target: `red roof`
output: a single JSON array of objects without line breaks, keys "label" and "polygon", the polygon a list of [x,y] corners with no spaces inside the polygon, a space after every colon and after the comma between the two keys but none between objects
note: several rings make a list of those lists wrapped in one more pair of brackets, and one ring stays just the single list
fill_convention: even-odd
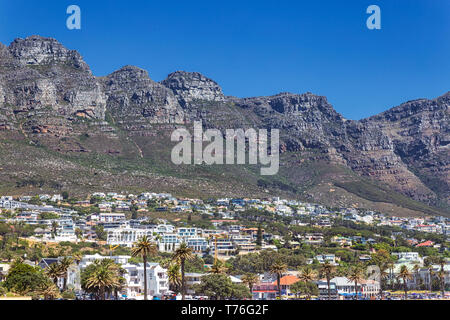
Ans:
[{"label": "red roof", "polygon": [[416,245],[416,247],[429,247],[434,245],[435,244],[431,241],[429,240],[427,241],[426,241],[422,243]]},{"label": "red roof", "polygon": [[[282,277],[280,280],[280,285],[291,285],[299,281],[299,278],[295,277],[297,276],[290,275],[289,275]],[[276,285],[277,285],[277,281],[274,281],[273,284]]]}]

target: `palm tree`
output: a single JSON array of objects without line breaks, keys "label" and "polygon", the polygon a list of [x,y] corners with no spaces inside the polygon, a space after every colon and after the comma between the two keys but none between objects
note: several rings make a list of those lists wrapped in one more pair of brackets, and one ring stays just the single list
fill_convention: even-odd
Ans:
[{"label": "palm tree", "polygon": [[299,279],[304,282],[310,282],[314,280],[315,280],[316,274],[314,270],[309,266],[306,266],[300,270]]},{"label": "palm tree", "polygon": [[270,273],[274,274],[277,278],[277,282],[278,294],[279,299],[281,299],[281,287],[280,283],[282,275],[287,271],[287,265],[283,263],[280,261],[278,261],[271,265],[270,269]]},{"label": "palm tree", "polygon": [[51,225],[51,228],[52,232],[51,232],[53,240],[55,237],[57,232],[58,224],[56,221],[53,221]]},{"label": "palm tree", "polygon": [[[312,281],[315,280],[316,276],[316,272],[309,266],[306,266],[300,270],[299,279],[306,285],[307,283]],[[310,298],[310,292],[311,291],[307,290],[307,295],[308,301]]]},{"label": "palm tree", "polygon": [[57,281],[59,277],[61,277],[62,274],[60,264],[59,265],[58,261],[47,266],[45,272],[50,279],[52,279],[54,284],[57,285]]},{"label": "palm tree", "polygon": [[79,265],[79,264],[83,258],[83,255],[80,253],[77,253],[73,254],[72,258],[74,262],[78,265]]},{"label": "palm tree", "polygon": [[414,281],[416,289],[418,286],[419,272],[420,266],[417,264],[416,263],[413,267]]},{"label": "palm tree", "polygon": [[[86,281],[85,287],[89,290],[96,292],[98,299],[105,299],[105,293],[120,285],[117,275],[116,269],[112,267],[109,263],[101,263],[96,262],[95,270],[89,276]],[[108,258],[103,260],[109,260]]]},{"label": "palm tree", "polygon": [[[305,283],[305,285],[309,282],[314,281],[316,277],[316,273],[310,266],[306,266],[300,270],[299,278],[300,280],[301,281]],[[308,300],[310,299],[311,295],[310,290],[307,290],[307,294]]]},{"label": "palm tree", "polygon": [[78,239],[81,239],[83,236],[83,232],[80,228],[76,228],[75,230],[75,234],[78,242]]},{"label": "palm tree", "polygon": [[226,273],[228,269],[222,261],[218,260],[211,266],[211,267],[208,272],[214,274],[221,274]]},{"label": "palm tree", "polygon": [[125,280],[123,276],[126,271],[117,264],[111,259],[102,259],[99,263],[100,267],[106,268],[112,275],[114,281],[112,282],[110,286],[105,287],[105,294],[106,292],[109,296],[110,295],[115,291],[117,298],[117,292],[122,289],[122,288],[124,284]]},{"label": "palm tree", "polygon": [[388,262],[386,263],[382,263],[379,265],[380,275],[380,299],[383,299],[383,284],[388,275],[389,264]]},{"label": "palm tree", "polygon": [[379,272],[380,292],[379,294],[381,299],[383,299],[383,295],[384,283],[385,285],[389,274],[388,271],[390,268],[392,263],[392,259],[390,254],[387,250],[383,249],[379,249],[376,253],[372,254],[371,260],[378,268]]},{"label": "palm tree", "polygon": [[444,298],[445,294],[445,273],[444,266],[446,263],[446,262],[445,258],[441,256],[438,260],[438,264],[440,265],[440,271],[438,272],[438,276],[440,280],[440,285],[442,298]]},{"label": "palm tree", "polygon": [[181,287],[181,278],[180,267],[178,264],[174,263],[175,264],[168,265],[167,268],[167,272],[169,283],[169,285],[172,291],[177,292],[178,292],[180,287]]},{"label": "palm tree", "polygon": [[243,283],[247,285],[249,287],[250,293],[252,293],[254,284],[256,284],[259,280],[259,279],[258,275],[249,273],[243,275],[241,279]]},{"label": "palm tree", "polygon": [[63,286],[63,291],[66,290],[67,282],[67,274],[68,270],[73,263],[73,259],[68,257],[64,257],[64,258],[60,260],[59,264],[61,272],[61,276],[62,276],[64,281]]},{"label": "palm tree", "polygon": [[402,265],[400,269],[399,276],[397,277],[402,279],[404,288],[405,296],[405,301],[407,298],[407,290],[408,292],[407,280],[411,279],[412,277],[412,275],[408,269],[406,265]]},{"label": "palm tree", "polygon": [[348,279],[353,282],[354,282],[355,294],[355,298],[357,301],[358,297],[358,283],[362,283],[361,282],[364,278],[364,274],[363,269],[361,265],[354,265],[350,270],[348,275]]},{"label": "palm tree", "polygon": [[117,266],[117,270],[116,268],[117,274],[117,283],[113,286],[114,296],[115,294],[115,299],[118,300],[118,293],[122,291],[126,284],[126,280],[124,276],[124,275],[127,271],[121,267]]},{"label": "palm tree", "polygon": [[162,268],[169,269],[172,265],[173,267],[173,262],[171,258],[165,258],[163,259],[159,262],[159,263]]},{"label": "palm tree", "polygon": [[181,282],[182,300],[185,300],[186,289],[185,276],[185,264],[186,260],[189,260],[193,258],[193,256],[192,249],[188,247],[186,243],[183,242],[178,249],[174,252],[173,256],[173,260],[178,262],[180,264],[181,270]]},{"label": "palm tree", "polygon": [[327,283],[328,289],[328,299],[331,300],[331,290],[330,281],[336,269],[334,265],[333,265],[328,261],[327,261],[321,265],[320,270],[320,274],[325,275]]},{"label": "palm tree", "polygon": [[139,241],[134,244],[134,246],[131,251],[132,251],[132,255],[133,257],[140,256],[143,258],[144,266],[144,300],[147,300],[147,259],[149,256],[157,254],[157,249],[156,244],[155,244],[151,242],[150,241],[147,236],[143,236]]},{"label": "palm tree", "polygon": [[432,293],[432,282],[434,271],[433,272],[433,267],[432,263],[430,259],[425,259],[424,264],[427,269],[428,269],[429,279],[429,289],[431,295]]},{"label": "palm tree", "polygon": [[59,289],[55,284],[54,282],[47,280],[49,281],[44,281],[39,287],[37,291],[37,293],[44,296],[44,300],[53,300],[60,297],[60,293]]}]

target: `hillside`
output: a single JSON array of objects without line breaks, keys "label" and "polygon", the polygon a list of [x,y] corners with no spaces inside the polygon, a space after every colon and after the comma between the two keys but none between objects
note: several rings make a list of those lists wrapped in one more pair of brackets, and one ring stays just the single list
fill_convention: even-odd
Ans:
[{"label": "hillside", "polygon": [[[449,142],[450,138],[449,112],[450,92],[432,100],[422,99],[408,102],[375,116],[358,121],[344,119],[328,102],[326,98],[309,93],[300,94],[286,93],[265,97],[240,98],[225,96],[217,83],[201,74],[176,71],[160,82],[153,81],[145,70],[128,65],[104,77],[95,77],[78,52],[66,48],[55,39],[33,36],[24,39],[17,39],[8,46],[0,45],[0,187],[2,193],[16,194],[67,190],[78,195],[100,190],[133,191],[152,190],[206,198],[214,196],[259,196],[279,195],[313,201],[332,206],[351,206],[369,208],[399,215],[450,214]],[[174,128],[186,127],[190,129],[194,120],[202,120],[204,128],[230,129],[237,128],[279,128],[281,142],[280,172],[274,176],[260,176],[256,165],[185,165],[175,166],[170,160],[170,152],[175,143],[169,140]]]}]

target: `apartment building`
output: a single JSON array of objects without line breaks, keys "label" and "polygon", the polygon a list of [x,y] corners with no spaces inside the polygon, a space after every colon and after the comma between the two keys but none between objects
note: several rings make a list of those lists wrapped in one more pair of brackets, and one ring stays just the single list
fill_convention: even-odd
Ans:
[{"label": "apartment building", "polygon": [[[128,263],[121,266],[126,272],[124,276],[126,282],[126,286],[122,291],[122,295],[128,298],[139,300],[144,300],[144,263],[136,264],[132,264]],[[169,292],[169,281],[167,273],[167,269],[163,268],[157,263],[151,263],[147,262],[147,296],[160,296]]]}]

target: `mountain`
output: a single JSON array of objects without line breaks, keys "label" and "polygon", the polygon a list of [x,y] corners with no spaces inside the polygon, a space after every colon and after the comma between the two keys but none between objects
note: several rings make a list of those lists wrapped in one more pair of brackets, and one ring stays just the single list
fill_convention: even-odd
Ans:
[{"label": "mountain", "polygon": [[[358,121],[344,119],[324,97],[308,93],[301,94],[283,93],[266,97],[237,98],[224,95],[218,83],[199,73],[176,71],[160,82],[152,80],[147,71],[134,66],[126,66],[104,77],[95,77],[78,52],[66,48],[54,39],[31,35],[25,39],[16,39],[8,46],[0,44],[0,191],[16,194],[67,190],[75,194],[104,190],[128,191],[155,190],[202,197],[221,196],[260,196],[279,195],[322,203],[331,206],[351,206],[377,210],[399,215],[450,214],[449,144],[450,136],[449,116],[450,92],[433,100],[422,99],[410,101],[372,117]],[[170,141],[172,130],[182,127],[191,128],[194,120],[201,120],[205,128],[231,129],[238,128],[278,128],[280,132],[280,172],[274,176],[260,176],[256,165],[173,165],[170,159],[171,150],[175,143]]]}]

